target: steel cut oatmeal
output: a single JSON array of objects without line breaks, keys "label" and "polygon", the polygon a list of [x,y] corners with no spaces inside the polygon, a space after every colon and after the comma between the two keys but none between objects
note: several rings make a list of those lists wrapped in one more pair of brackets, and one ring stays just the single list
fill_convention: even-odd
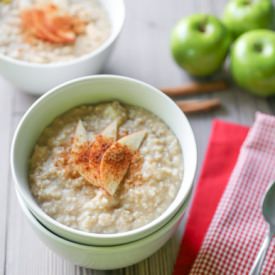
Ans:
[{"label": "steel cut oatmeal", "polygon": [[117,102],[111,102],[94,105],[84,105],[73,109],[55,119],[52,124],[43,131],[36,145],[30,161],[30,170],[29,175],[31,191],[41,208],[50,216],[61,223],[73,228],[88,232],[101,233],[112,233],[128,231],[142,226],[154,220],[164,212],[176,196],[183,177],[183,164],[182,153],[177,139],[170,129],[158,117],[142,108],[130,105],[121,104]]},{"label": "steel cut oatmeal", "polygon": [[18,0],[14,0],[9,4],[0,4],[0,53],[6,56],[16,59],[34,63],[51,63],[71,60],[90,53],[102,45],[108,38],[111,32],[110,20],[106,11],[97,0],[60,0],[56,1],[42,0],[30,0],[26,1]]}]

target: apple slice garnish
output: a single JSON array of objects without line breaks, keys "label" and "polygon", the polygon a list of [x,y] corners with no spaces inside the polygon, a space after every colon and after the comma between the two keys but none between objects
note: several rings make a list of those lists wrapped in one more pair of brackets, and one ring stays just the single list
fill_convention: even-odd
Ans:
[{"label": "apple slice garnish", "polygon": [[81,120],[79,120],[79,121],[76,128],[73,141],[73,145],[72,149],[73,151],[77,151],[81,145],[82,145],[86,143],[88,139],[87,138],[87,132]]},{"label": "apple slice garnish", "polygon": [[102,135],[108,138],[112,138],[115,141],[117,138],[118,122],[116,119],[114,122],[113,122],[102,131],[101,134]]},{"label": "apple slice garnish", "polygon": [[97,186],[101,186],[100,179],[100,165],[102,158],[104,154],[107,150],[115,141],[117,137],[117,128],[118,126],[117,121],[114,121],[101,132],[101,134],[96,136],[95,140],[92,144],[89,154],[89,164],[90,172],[89,170],[90,178],[93,178],[93,180],[92,184]]},{"label": "apple slice garnish", "polygon": [[75,41],[76,37],[73,31],[65,30],[60,29],[54,26],[50,27],[48,23],[47,24],[49,16],[46,13],[41,10],[38,10],[32,14],[35,16],[34,27],[38,32],[42,34],[41,38],[49,42],[54,43],[71,43]]},{"label": "apple slice garnish", "polygon": [[115,142],[117,135],[117,128],[118,126],[116,121],[112,123],[101,132],[101,134],[97,135],[92,143],[87,140],[87,133],[81,121],[79,121],[76,129],[72,148],[72,152],[74,157],[75,165],[77,170],[82,177],[91,184],[95,186],[100,186],[100,163],[103,155],[108,148]]},{"label": "apple slice garnish", "polygon": [[139,149],[140,146],[142,142],[146,135],[146,131],[144,130],[142,130],[126,136],[118,140],[118,144],[119,143],[126,146],[133,152],[134,152]]},{"label": "apple slice garnish", "polygon": [[112,145],[110,147],[104,154],[102,160],[100,164],[100,177],[102,186],[110,195],[114,195],[119,185],[122,181],[126,174],[130,165],[132,157],[136,150],[138,150],[142,142],[145,137],[146,133],[145,131],[141,131],[134,133],[124,137],[119,140]]},{"label": "apple slice garnish", "polygon": [[[72,43],[76,40],[76,35],[73,29],[74,23],[74,18],[70,16],[60,12],[57,10],[49,7],[49,12],[46,11],[45,21],[44,23],[48,30],[52,33],[58,36],[62,41],[62,43]],[[50,11],[54,11],[51,13]]]},{"label": "apple slice garnish", "polygon": [[43,40],[54,43],[63,43],[61,38],[57,35],[50,31],[45,24],[46,17],[43,11],[38,9],[36,10],[31,11],[30,15],[31,17],[31,21],[33,24],[32,28],[35,35],[37,37]]},{"label": "apple slice garnish", "polygon": [[28,36],[32,36],[51,43],[58,44],[66,44],[75,42],[76,36],[84,32],[86,24],[83,20],[72,16],[63,11],[56,5],[52,4],[47,5],[43,6],[32,7],[22,10],[21,15],[22,28]]}]

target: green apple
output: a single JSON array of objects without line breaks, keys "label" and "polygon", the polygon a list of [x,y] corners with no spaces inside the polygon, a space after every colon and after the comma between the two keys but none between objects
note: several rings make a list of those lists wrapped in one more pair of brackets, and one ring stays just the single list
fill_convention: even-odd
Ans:
[{"label": "green apple", "polygon": [[229,32],[220,20],[211,15],[201,14],[196,14],[182,19],[177,24],[172,31],[171,40],[171,50],[174,58],[178,65],[194,76],[207,76],[211,75],[220,69],[224,62],[230,45],[231,39]]},{"label": "green apple", "polygon": [[242,35],[236,40],[231,49],[230,60],[230,69],[233,79],[238,85],[254,94],[265,97],[266,96],[275,95],[275,32],[268,30],[253,30]]},{"label": "green apple", "polygon": [[234,37],[238,36],[245,32],[255,29],[261,29],[265,28],[270,29],[272,28],[273,14],[274,10],[273,9],[272,0],[230,0],[226,6],[225,9],[223,20],[225,24]]}]

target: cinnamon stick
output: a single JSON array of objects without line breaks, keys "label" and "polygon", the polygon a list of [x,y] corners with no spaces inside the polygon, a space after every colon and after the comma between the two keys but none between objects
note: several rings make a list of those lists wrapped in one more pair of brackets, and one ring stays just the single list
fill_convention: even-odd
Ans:
[{"label": "cinnamon stick", "polygon": [[160,89],[166,94],[170,96],[177,96],[188,95],[199,94],[207,92],[218,91],[227,90],[225,89],[229,88],[229,84],[225,81],[224,80],[220,80],[220,81],[209,82],[201,83],[192,83],[190,84],[173,87],[168,87]]},{"label": "cinnamon stick", "polygon": [[207,99],[205,100],[186,100],[176,101],[177,105],[181,108],[182,111],[189,114],[192,113],[204,112],[212,110],[221,106],[221,103],[219,99]]}]

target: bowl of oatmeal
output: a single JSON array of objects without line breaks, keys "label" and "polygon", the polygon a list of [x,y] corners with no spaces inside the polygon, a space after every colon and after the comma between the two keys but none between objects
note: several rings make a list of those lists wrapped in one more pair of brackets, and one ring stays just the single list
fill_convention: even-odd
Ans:
[{"label": "bowl of oatmeal", "polygon": [[121,245],[103,247],[82,245],[62,238],[60,236],[56,235],[42,225],[31,213],[18,193],[16,191],[20,206],[25,217],[40,240],[54,252],[75,264],[88,268],[99,270],[108,270],[126,267],[127,266],[132,265],[145,259],[153,254],[165,244],[171,237],[179,226],[179,222],[187,206],[183,204],[176,214],[160,229],[146,237],[140,240]]},{"label": "bowl of oatmeal", "polygon": [[41,223],[58,235],[74,242],[91,245],[116,245],[140,239],[162,227],[188,199],[196,168],[196,146],[192,130],[187,119],[175,103],[160,91],[145,83],[125,77],[104,75],[78,79],[59,86],[40,98],[26,113],[19,124],[12,143],[11,161],[13,174],[17,189],[28,207]]},{"label": "bowl of oatmeal", "polygon": [[40,95],[57,85],[74,78],[98,73],[106,62],[122,29],[125,16],[125,9],[123,0],[114,1],[110,0],[16,0],[0,2],[0,74],[24,92]]}]

